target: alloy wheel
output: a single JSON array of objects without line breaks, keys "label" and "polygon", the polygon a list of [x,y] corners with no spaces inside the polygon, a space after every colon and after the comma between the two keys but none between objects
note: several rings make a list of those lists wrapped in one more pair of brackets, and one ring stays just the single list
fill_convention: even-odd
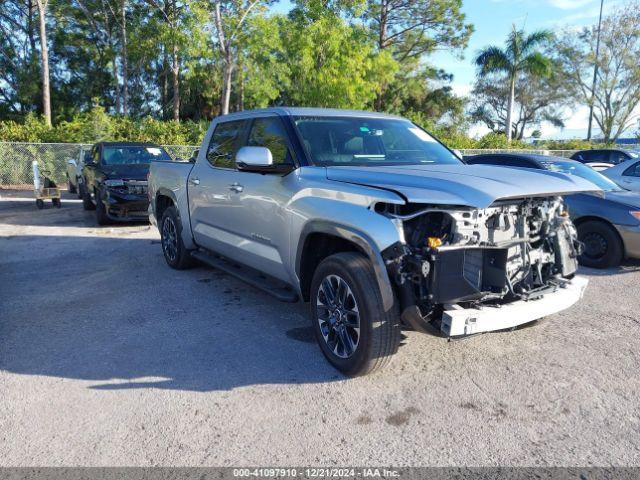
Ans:
[{"label": "alloy wheel", "polygon": [[358,346],[360,338],[360,315],[356,299],[350,287],[345,280],[337,275],[328,275],[322,281],[317,291],[316,306],[317,318],[322,336],[330,351],[340,358],[349,358],[354,354]]},{"label": "alloy wheel", "polygon": [[178,247],[177,242],[178,241],[177,234],[177,230],[175,224],[173,220],[169,215],[164,220],[162,228],[162,244],[163,250],[170,262],[174,262],[176,260]]}]

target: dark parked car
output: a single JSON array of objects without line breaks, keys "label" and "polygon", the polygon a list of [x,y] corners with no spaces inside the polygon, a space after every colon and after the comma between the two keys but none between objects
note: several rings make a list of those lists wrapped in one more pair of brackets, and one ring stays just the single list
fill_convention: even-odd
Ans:
[{"label": "dark parked car", "polygon": [[84,210],[95,210],[97,222],[102,225],[114,221],[135,221],[148,220],[148,210],[149,202],[147,194],[147,178],[150,163],[155,160],[171,161],[171,158],[161,146],[148,143],[122,142],[101,142],[94,145],[91,150],[91,155],[85,159],[85,164],[82,170],[81,194]]},{"label": "dark parked car", "polygon": [[598,268],[606,268],[618,265],[624,257],[640,258],[640,194],[623,189],[609,179],[587,166],[575,161],[557,157],[528,154],[483,154],[464,158],[468,164],[485,164],[524,168],[545,169],[555,172],[580,176],[592,182],[605,192],[603,197],[592,194],[575,194],[566,197],[565,201],[569,208],[570,215],[577,228],[579,238],[585,245],[584,251],[578,259],[583,265]]},{"label": "dark parked car", "polygon": [[571,159],[581,162],[599,171],[612,167],[633,158],[638,158],[638,153],[634,151],[621,149],[595,149],[593,150],[584,150],[576,152],[571,156]]}]

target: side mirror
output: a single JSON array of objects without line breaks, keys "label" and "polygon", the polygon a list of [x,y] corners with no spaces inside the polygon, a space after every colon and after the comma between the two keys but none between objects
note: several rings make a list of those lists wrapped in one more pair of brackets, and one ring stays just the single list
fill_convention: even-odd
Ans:
[{"label": "side mirror", "polygon": [[181,157],[176,157],[175,160],[175,162],[180,162],[178,163],[185,162],[183,158]]},{"label": "side mirror", "polygon": [[295,168],[292,164],[274,164],[272,155],[269,149],[265,147],[249,146],[244,146],[237,152],[235,160],[238,170],[243,171],[259,173],[264,173],[287,174]]},{"label": "side mirror", "polygon": [[273,160],[272,155],[269,149],[265,147],[246,146],[241,148],[240,148],[236,155],[235,161],[239,170],[251,171],[255,171],[254,168],[258,168],[261,169],[273,167]]}]

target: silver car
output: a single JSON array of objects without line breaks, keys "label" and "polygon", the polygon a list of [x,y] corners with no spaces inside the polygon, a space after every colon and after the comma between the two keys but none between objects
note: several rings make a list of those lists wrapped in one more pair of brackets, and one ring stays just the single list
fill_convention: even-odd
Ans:
[{"label": "silver car", "polygon": [[67,160],[66,174],[69,193],[74,193],[78,195],[78,198],[81,198],[81,193],[80,184],[82,181],[82,169],[85,164],[85,157],[90,154],[90,149],[81,146],[76,158],[71,158]]},{"label": "silver car", "polygon": [[624,188],[633,191],[640,192],[640,158],[634,158],[600,172]]}]

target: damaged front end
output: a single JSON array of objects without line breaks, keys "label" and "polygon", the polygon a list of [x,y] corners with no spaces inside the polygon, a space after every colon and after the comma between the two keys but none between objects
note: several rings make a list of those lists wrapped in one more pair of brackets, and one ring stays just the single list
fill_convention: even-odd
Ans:
[{"label": "damaged front end", "polygon": [[[577,234],[560,197],[498,201],[486,209],[421,205],[376,205],[376,212],[386,216],[394,223],[401,240],[384,251],[383,258],[400,299],[403,323],[420,331],[439,331],[448,336],[464,335],[514,326],[534,320],[531,315],[554,313],[555,306],[536,304],[538,312],[515,311],[515,306],[551,295],[570,286],[582,246],[577,240]],[[499,308],[504,321],[492,322],[488,315],[496,316]],[[579,280],[578,299],[582,294],[587,283]],[[509,305],[513,310],[504,310]]]}]

